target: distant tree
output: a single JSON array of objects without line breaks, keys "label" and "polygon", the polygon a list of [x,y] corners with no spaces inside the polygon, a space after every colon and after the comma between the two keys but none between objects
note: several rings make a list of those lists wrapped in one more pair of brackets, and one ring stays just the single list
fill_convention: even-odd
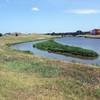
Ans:
[{"label": "distant tree", "polygon": [[10,31],[9,33],[5,33],[5,35],[11,35]]},{"label": "distant tree", "polygon": [[80,30],[76,31],[76,34],[78,35],[84,33]]},{"label": "distant tree", "polygon": [[56,35],[56,33],[54,32],[52,32],[51,35]]},{"label": "distant tree", "polygon": [[3,36],[2,32],[1,34],[0,32],[0,37]]},{"label": "distant tree", "polygon": [[15,35],[16,36],[20,35],[16,32]]},{"label": "distant tree", "polygon": [[46,33],[46,35],[51,35],[51,33]]}]

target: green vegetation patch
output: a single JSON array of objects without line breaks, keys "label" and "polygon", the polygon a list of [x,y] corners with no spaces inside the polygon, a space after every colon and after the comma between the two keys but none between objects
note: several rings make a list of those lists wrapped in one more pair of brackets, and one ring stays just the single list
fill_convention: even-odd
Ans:
[{"label": "green vegetation patch", "polygon": [[62,69],[56,66],[50,66],[52,65],[49,66],[39,62],[28,62],[30,63],[26,62],[20,61],[22,62],[18,61],[14,61],[12,62],[6,62],[6,63],[8,67],[8,68],[16,70],[21,72],[30,73],[28,74],[37,73],[35,74],[39,73],[40,76],[45,77],[56,77],[60,75],[61,70]]},{"label": "green vegetation patch", "polygon": [[94,94],[99,100],[100,98],[100,88],[98,89],[96,89]]},{"label": "green vegetation patch", "polygon": [[98,57],[98,55],[95,51],[81,48],[79,47],[70,46],[61,44],[56,42],[53,40],[47,40],[49,41],[40,42],[33,45],[33,47],[37,47],[37,48],[51,52],[65,55],[70,55],[68,54],[76,56],[77,54],[77,57],[83,57],[90,58],[94,58]]}]

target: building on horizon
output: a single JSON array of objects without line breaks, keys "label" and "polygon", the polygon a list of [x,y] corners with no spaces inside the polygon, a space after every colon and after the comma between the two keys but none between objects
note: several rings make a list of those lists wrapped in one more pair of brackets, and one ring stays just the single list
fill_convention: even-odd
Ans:
[{"label": "building on horizon", "polygon": [[90,33],[93,35],[100,35],[100,29],[93,29]]}]

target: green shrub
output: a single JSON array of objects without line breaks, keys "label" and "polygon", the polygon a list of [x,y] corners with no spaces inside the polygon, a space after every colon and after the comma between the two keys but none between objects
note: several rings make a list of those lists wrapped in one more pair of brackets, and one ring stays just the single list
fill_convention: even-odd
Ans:
[{"label": "green shrub", "polygon": [[3,36],[2,32],[1,34],[0,32],[0,37]]}]

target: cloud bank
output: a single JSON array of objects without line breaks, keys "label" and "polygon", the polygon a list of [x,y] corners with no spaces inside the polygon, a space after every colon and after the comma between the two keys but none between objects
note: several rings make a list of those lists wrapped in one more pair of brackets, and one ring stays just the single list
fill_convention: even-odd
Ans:
[{"label": "cloud bank", "polygon": [[70,10],[67,10],[66,13],[79,14],[96,14],[100,13],[100,10],[94,9],[74,9]]}]

